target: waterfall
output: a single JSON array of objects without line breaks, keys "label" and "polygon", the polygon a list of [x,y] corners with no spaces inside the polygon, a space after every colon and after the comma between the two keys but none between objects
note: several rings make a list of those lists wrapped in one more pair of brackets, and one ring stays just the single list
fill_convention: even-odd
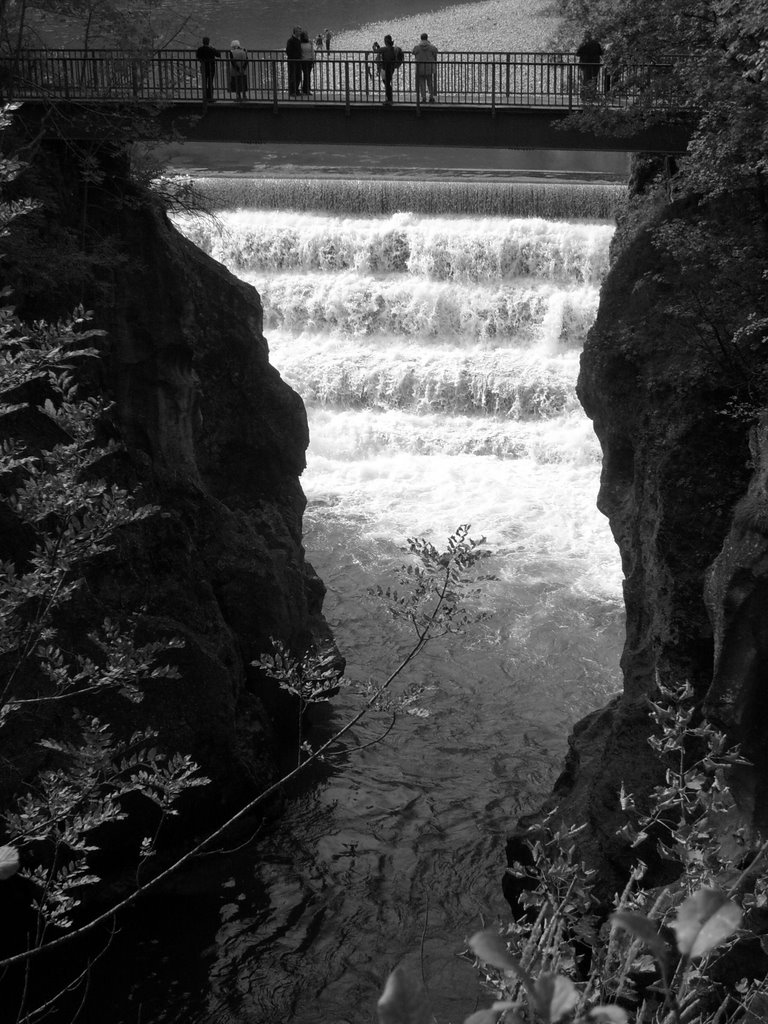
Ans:
[{"label": "waterfall", "polygon": [[560,183],[383,179],[260,178],[216,176],[194,178],[195,191],[207,208],[318,211],[335,213],[386,214],[407,210],[417,214],[468,214],[556,219],[613,219],[622,202],[626,191],[623,185],[607,183],[584,184],[573,182]]},{"label": "waterfall", "polygon": [[[419,659],[410,680],[419,687],[425,717],[403,715],[382,744],[367,745],[390,724],[383,710],[355,731],[344,769],[287,806],[275,830],[219,866],[220,924],[211,944],[202,1010],[179,998],[178,1014],[164,1019],[192,1024],[218,1019],[303,1024],[370,1019],[385,974],[401,960],[428,979],[439,1019],[464,1019],[474,1006],[478,979],[460,958],[463,936],[505,912],[498,887],[505,830],[541,800],[558,772],[569,726],[616,690],[622,612],[619,560],[606,523],[595,507],[600,471],[599,448],[574,393],[580,347],[593,320],[621,191],[613,186],[384,181],[203,179],[197,184],[218,207],[215,216],[178,216],[177,225],[197,244],[259,290],[271,361],[307,404],[311,437],[306,474],[305,540],[309,559],[329,587],[325,610],[354,679],[381,679],[412,641],[370,598],[372,587],[389,585],[406,537],[425,535],[438,545],[463,521],[488,538],[488,576],[472,605],[483,620],[464,637],[446,637]],[[344,690],[333,705],[341,716],[357,705]]]}]

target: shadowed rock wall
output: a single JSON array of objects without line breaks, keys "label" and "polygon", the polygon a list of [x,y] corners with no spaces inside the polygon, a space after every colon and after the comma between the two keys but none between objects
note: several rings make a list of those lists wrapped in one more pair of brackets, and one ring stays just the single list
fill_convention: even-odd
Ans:
[{"label": "shadowed rock wall", "polygon": [[128,444],[148,496],[168,513],[167,537],[145,536],[120,582],[124,594],[139,559],[145,567],[134,586],[136,602],[145,579],[156,615],[171,619],[187,640],[181,708],[162,707],[162,721],[175,721],[173,746],[202,754],[206,767],[220,778],[253,773],[272,725],[262,700],[273,695],[250,665],[275,636],[299,650],[314,642],[330,642],[321,612],[324,587],[304,558],[301,521],[306,502],[298,479],[305,465],[308,430],[303,403],[269,363],[258,294],[179,235],[161,212],[142,208],[121,219],[119,236],[130,258],[104,282],[98,319],[108,331],[108,388],[115,396],[114,418],[121,438]]},{"label": "shadowed rock wall", "polygon": [[[104,178],[86,188],[75,160],[65,147],[51,147],[20,184],[42,200],[40,208],[14,224],[6,268],[22,316],[61,316],[79,301],[94,311],[93,325],[105,330],[104,357],[89,385],[114,403],[100,423],[101,440],[118,441],[118,450],[101,460],[98,471],[159,511],[122,533],[114,550],[88,564],[88,596],[70,613],[66,628],[81,634],[106,617],[136,620],[142,640],[181,636],[185,648],[169,652],[168,661],[178,667],[181,678],[153,684],[139,707],[120,701],[110,711],[126,729],[154,724],[164,748],[192,754],[215,784],[197,793],[206,801],[227,801],[270,779],[283,755],[295,758],[295,710],[287,721],[279,693],[251,665],[275,637],[302,652],[310,644],[333,646],[322,612],[323,584],[306,561],[302,544],[303,494],[299,480],[305,464],[308,430],[303,402],[269,363],[259,295],[177,233],[162,211],[128,183],[122,164],[103,161]],[[44,252],[54,226],[59,248],[50,282],[46,284]]]},{"label": "shadowed rock wall", "polygon": [[[747,814],[763,816],[768,763],[762,738],[768,721],[768,628],[764,625],[768,580],[768,500],[766,496],[765,428],[755,433],[755,403],[765,363],[760,343],[750,342],[736,355],[728,346],[754,289],[757,315],[761,314],[759,278],[747,253],[760,251],[762,227],[751,227],[751,200],[729,199],[704,207],[692,202],[658,210],[653,222],[625,237],[602,289],[598,315],[582,354],[578,393],[603,448],[603,463],[598,505],[608,518],[622,558],[627,635],[622,656],[623,692],[606,708],[580,721],[571,737],[566,765],[552,799],[569,821],[588,826],[580,847],[588,862],[600,870],[598,888],[608,896],[621,884],[631,857],[647,851],[629,851],[615,833],[625,822],[618,800],[620,785],[640,797],[664,777],[648,741],[647,699],[659,681],[666,684],[692,683],[704,709],[756,763],[742,794]],[[702,260],[686,270],[654,242],[651,230],[675,221],[706,225],[711,238],[735,239],[726,267]],[[520,853],[514,837],[508,850],[512,859]],[[735,246],[746,246],[743,265]]]}]

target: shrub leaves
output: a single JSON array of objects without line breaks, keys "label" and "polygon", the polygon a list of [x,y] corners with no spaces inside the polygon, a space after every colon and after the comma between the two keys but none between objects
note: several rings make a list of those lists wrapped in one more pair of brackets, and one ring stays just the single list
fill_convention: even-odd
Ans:
[{"label": "shrub leaves", "polygon": [[652,921],[642,914],[630,911],[617,911],[611,915],[611,924],[628,932],[645,944],[659,961],[665,962],[668,954],[667,944]]},{"label": "shrub leaves", "polygon": [[573,983],[567,978],[561,975],[548,973],[541,975],[537,980],[535,986],[535,1001],[538,1012],[545,1021],[555,1024],[576,1007],[579,1001],[579,995]]},{"label": "shrub leaves", "polygon": [[731,901],[720,890],[706,888],[698,891],[684,901],[679,910],[673,926],[676,932],[678,948],[681,954],[696,958],[704,955],[735,932],[741,924],[742,913],[739,907]]}]

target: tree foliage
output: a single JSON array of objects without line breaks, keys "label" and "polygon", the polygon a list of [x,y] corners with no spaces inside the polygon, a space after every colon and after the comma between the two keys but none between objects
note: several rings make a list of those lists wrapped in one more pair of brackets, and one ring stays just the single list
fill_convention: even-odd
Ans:
[{"label": "tree foliage", "polygon": [[[94,437],[106,400],[82,392],[77,382],[84,368],[98,359],[101,331],[93,329],[83,308],[55,323],[24,322],[9,304],[6,290],[0,312],[0,742],[3,748],[3,783],[0,793],[0,874],[4,911],[0,942],[22,956],[42,948],[56,931],[72,929],[87,889],[100,882],[92,857],[102,849],[106,830],[120,830],[140,804],[155,810],[140,815],[145,834],[131,840],[132,855],[140,864],[152,856],[163,821],[176,813],[183,792],[206,783],[188,754],[166,754],[157,743],[157,730],[147,725],[137,729],[120,724],[119,702],[140,703],[147,688],[176,673],[166,662],[179,640],[142,638],[140,616],[107,617],[91,590],[91,570],[112,553],[123,532],[159,514],[155,507],[138,505],[127,492],[104,479],[99,469],[113,445],[99,446]],[[29,1022],[42,1018],[59,997],[31,983],[29,972],[14,995],[14,975],[3,974],[0,1002],[7,1013]],[[14,918],[5,900],[10,888],[23,886],[27,911]],[[3,226],[30,210],[30,203],[1,205]],[[6,183],[21,170],[18,161],[5,160],[1,172]]]},{"label": "tree foliage", "polygon": [[3,0],[0,4],[1,45],[13,48],[21,41],[26,45],[35,46],[63,29],[73,44],[84,48],[103,47],[135,51],[152,51],[173,45],[186,36],[192,21],[189,11],[175,0]]},{"label": "tree foliage", "polygon": [[[768,0],[563,0],[557,7],[564,17],[566,37],[573,45],[587,29],[602,43],[607,64],[619,70],[623,64],[640,61],[673,63],[673,91],[681,109],[693,118],[696,129],[682,169],[686,189],[708,195],[726,190],[759,188],[764,195],[768,156]],[[645,116],[665,118],[667,113],[645,110]]]},{"label": "tree foliage", "polygon": [[[175,673],[163,662],[179,641],[140,641],[137,619],[128,616],[120,622],[98,617],[98,605],[89,600],[88,566],[111,551],[123,530],[158,513],[153,506],[136,506],[127,493],[96,475],[105,450],[94,444],[94,424],[103,404],[95,398],[79,397],[74,377],[78,363],[97,357],[93,343],[101,332],[90,329],[84,311],[55,325],[22,323],[9,306],[0,310],[0,509],[3,517],[4,539],[0,569],[0,735],[5,734],[5,753],[20,781],[14,799],[0,810],[6,866],[15,850],[22,875],[32,886],[38,918],[34,941],[40,942],[50,926],[69,927],[85,887],[99,880],[90,862],[104,827],[126,820],[126,797],[137,794],[157,807],[156,821],[176,813],[177,800],[186,789],[206,783],[188,755],[166,755],[156,746],[157,730],[147,727],[126,735],[93,709],[110,694],[139,703],[145,686]],[[152,854],[155,832],[143,839],[141,857]]]}]

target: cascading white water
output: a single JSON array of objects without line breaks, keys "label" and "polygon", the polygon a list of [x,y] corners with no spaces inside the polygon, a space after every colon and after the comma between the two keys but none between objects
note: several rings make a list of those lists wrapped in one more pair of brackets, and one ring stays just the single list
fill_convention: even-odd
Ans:
[{"label": "cascading white water", "polygon": [[[504,910],[499,889],[505,831],[541,798],[555,777],[569,725],[616,689],[621,608],[619,559],[606,523],[594,507],[599,478],[599,449],[574,394],[579,348],[594,317],[613,227],[606,219],[579,220],[585,186],[574,187],[575,219],[399,212],[373,215],[367,208],[381,197],[377,183],[322,182],[324,194],[361,195],[368,184],[374,196],[354,213],[295,212],[304,186],[294,183],[285,210],[226,208],[215,218],[178,217],[180,229],[260,291],[272,361],[308,405],[311,441],[303,484],[309,501],[304,525],[308,555],[329,588],[326,611],[353,678],[381,678],[410,640],[367,595],[371,586],[389,583],[406,536],[427,535],[439,545],[459,523],[471,522],[493,552],[485,569],[491,574],[475,604],[488,616],[465,637],[439,642],[418,661],[414,674],[430,717],[402,717],[384,742],[351,754],[343,770],[291,805],[276,832],[227,863],[216,944],[211,948],[204,1011],[183,1004],[184,1021],[325,1022],[367,1021],[387,972],[402,958],[428,979],[439,1021],[463,1019],[476,1003],[477,978],[457,955],[465,935]],[[383,712],[356,735],[364,744],[389,722]],[[247,186],[251,202],[258,203],[258,185]],[[354,702],[342,694],[341,713]]]}]

